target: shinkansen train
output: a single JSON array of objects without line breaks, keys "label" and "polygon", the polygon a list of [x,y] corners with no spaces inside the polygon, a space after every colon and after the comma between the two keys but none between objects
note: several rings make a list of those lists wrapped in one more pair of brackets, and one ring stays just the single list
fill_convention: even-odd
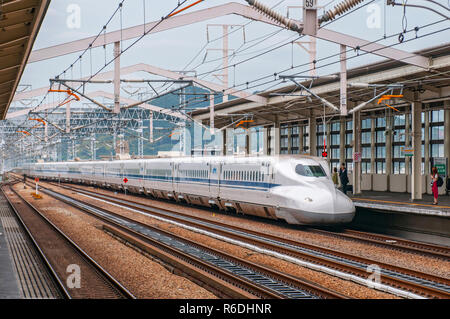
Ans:
[{"label": "shinkansen train", "polygon": [[129,160],[77,162],[38,163],[25,166],[22,172],[28,176],[43,179],[87,184],[116,189],[125,189],[130,192],[143,193],[156,198],[162,198],[273,219],[282,219],[291,224],[322,225],[342,224],[351,222],[356,211],[352,201],[333,185],[327,163],[322,158],[306,156],[280,156],[265,157],[196,157],[164,158]]}]

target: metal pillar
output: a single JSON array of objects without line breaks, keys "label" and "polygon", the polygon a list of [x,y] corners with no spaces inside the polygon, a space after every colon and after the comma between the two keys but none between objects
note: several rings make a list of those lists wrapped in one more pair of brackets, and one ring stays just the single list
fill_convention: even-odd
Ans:
[{"label": "metal pillar", "polygon": [[269,145],[268,141],[269,137],[269,129],[268,127],[264,127],[263,130],[263,154],[265,155],[269,155]]},{"label": "metal pillar", "polygon": [[376,174],[376,160],[375,162],[376,154],[376,120],[375,118],[371,118],[371,157],[370,161],[371,165],[371,172],[372,174]]},{"label": "metal pillar", "polygon": [[272,145],[271,155],[279,155],[280,153],[280,124],[278,120],[277,118],[271,131],[271,147]]},{"label": "metal pillar", "polygon": [[[355,111],[357,112],[353,112],[353,153],[357,152],[361,153],[361,116],[360,111]],[[353,171],[352,178],[353,190],[353,194],[361,194],[361,160],[357,162],[353,162]]]},{"label": "metal pillar", "polygon": [[340,157],[339,159],[340,163],[344,163],[346,158],[345,150],[346,138],[345,132],[346,130],[346,121],[345,117],[341,117],[340,120]]},{"label": "metal pillar", "polygon": [[115,60],[114,63],[114,113],[116,114],[120,113],[120,50],[121,50],[120,46],[120,42],[119,41],[114,43],[114,52],[113,52]]},{"label": "metal pillar", "polygon": [[250,128],[249,127],[246,131],[245,138],[245,147],[246,155],[250,155],[251,153],[251,135],[252,133]]},{"label": "metal pillar", "polygon": [[144,145],[143,126],[143,122],[141,119],[139,122],[139,127],[137,130],[138,135],[139,133],[138,144],[138,156],[139,158],[143,158],[144,152],[143,147],[144,149]]},{"label": "metal pillar", "polygon": [[393,121],[392,113],[390,109],[386,109],[386,144],[385,142],[386,148],[386,165],[387,183],[388,191],[390,187],[390,184],[389,175],[392,174],[392,133],[394,128]]},{"label": "metal pillar", "polygon": [[[444,111],[444,131],[446,132],[450,132],[450,100],[445,100],[444,103],[445,110]],[[444,136],[444,155],[447,159],[447,160],[450,165],[450,136]],[[447,176],[449,176],[450,175],[450,171],[448,165],[447,167]]]},{"label": "metal pillar", "polygon": [[412,142],[413,152],[412,165],[411,188],[411,200],[413,201],[418,199],[422,199],[422,182],[421,169],[422,157],[421,153],[422,137],[422,125],[421,121],[422,105],[421,101],[419,101],[418,94],[414,92],[414,100],[412,103]]},{"label": "metal pillar", "polygon": [[154,141],[154,135],[153,118],[153,111],[150,111],[149,114],[149,137],[150,143],[153,143]]},{"label": "metal pillar", "polygon": [[325,142],[327,155],[327,161],[328,165],[330,165],[331,159],[331,124],[324,124],[324,129],[326,134],[326,138]]},{"label": "metal pillar", "polygon": [[215,105],[214,94],[213,96],[211,91],[210,100],[210,107],[209,105],[210,111],[210,134],[213,135],[215,134],[215,124],[214,120],[215,116],[215,111],[214,109]]},{"label": "metal pillar", "polygon": [[341,44],[340,49],[340,109],[342,117],[347,115],[347,73],[346,46]]},{"label": "metal pillar", "polygon": [[75,160],[76,156],[75,147],[75,139],[73,138],[71,138],[72,144],[71,142],[72,146],[72,160]]},{"label": "metal pillar", "polygon": [[304,146],[303,139],[304,135],[303,126],[301,125],[298,126],[299,138],[299,154],[302,154],[304,151]]},{"label": "metal pillar", "polygon": [[222,155],[225,156],[227,155],[227,129],[225,129],[224,131],[223,129],[222,138]]},{"label": "metal pillar", "polygon": [[[228,66],[228,50],[229,52],[228,45],[228,25],[223,25],[223,76],[223,86],[227,89],[229,85]],[[223,97],[223,102],[227,102],[228,100],[228,95],[224,94]]]},{"label": "metal pillar", "polygon": [[48,141],[48,124],[45,120],[44,125],[44,142],[47,143]]},{"label": "metal pillar", "polygon": [[309,152],[311,156],[316,156],[317,154],[317,128],[316,118],[311,115],[308,120],[309,134]]},{"label": "metal pillar", "polygon": [[[411,138],[410,134],[411,130],[410,131],[411,123],[410,117],[409,114],[411,113],[407,112],[405,114],[405,148],[410,148],[411,146]],[[410,175],[410,165],[411,160],[409,156],[405,157],[405,173],[408,175]]]},{"label": "metal pillar", "polygon": [[95,161],[96,159],[96,138],[94,132],[91,137],[91,152],[92,160]]},{"label": "metal pillar", "polygon": [[424,141],[424,174],[426,175],[431,173],[430,160],[430,113],[428,107],[426,107],[424,111]]},{"label": "metal pillar", "polygon": [[70,106],[70,102],[66,104],[66,133],[70,133],[70,123],[71,113]]}]

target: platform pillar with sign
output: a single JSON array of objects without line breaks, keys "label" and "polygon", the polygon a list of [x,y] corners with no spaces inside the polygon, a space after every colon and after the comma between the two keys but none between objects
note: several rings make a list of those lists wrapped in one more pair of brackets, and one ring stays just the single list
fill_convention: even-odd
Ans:
[{"label": "platform pillar with sign", "polygon": [[[361,116],[360,111],[355,111],[357,112],[353,112],[353,154],[358,158],[354,158],[353,163],[352,186],[353,184],[353,194],[361,194]],[[357,159],[357,161],[354,160]],[[359,153],[359,158],[358,156]]]},{"label": "platform pillar with sign", "polygon": [[421,170],[422,156],[421,152],[422,138],[422,103],[418,99],[418,94],[416,93],[413,101],[411,106],[412,110],[412,147],[413,151],[412,162],[411,190],[411,201],[422,199],[422,177]]}]

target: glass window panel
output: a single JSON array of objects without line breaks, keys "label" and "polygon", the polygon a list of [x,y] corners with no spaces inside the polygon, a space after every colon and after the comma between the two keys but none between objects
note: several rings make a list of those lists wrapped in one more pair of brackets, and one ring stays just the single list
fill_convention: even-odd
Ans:
[{"label": "glass window panel", "polygon": [[397,142],[404,142],[405,140],[405,129],[398,129],[393,132],[395,132],[394,135],[394,141]]},{"label": "glass window panel", "polygon": [[353,134],[351,133],[347,133],[346,136],[346,144],[349,145],[352,143],[353,139]]},{"label": "glass window panel", "polygon": [[405,162],[401,162],[399,163],[400,165],[400,174],[405,174],[406,172],[405,166]]},{"label": "glass window panel", "polygon": [[362,158],[369,159],[371,158],[371,147],[362,147]]},{"label": "glass window panel", "polygon": [[379,143],[385,143],[386,139],[385,132],[383,131],[377,131],[376,134],[376,142]]},{"label": "glass window panel", "polygon": [[370,129],[371,127],[371,119],[369,118],[370,119],[366,119],[362,120],[362,125],[361,123],[362,129]]},{"label": "glass window panel", "polygon": [[334,122],[332,123],[331,124],[331,131],[340,131],[340,122]]},{"label": "glass window panel", "polygon": [[444,138],[444,126],[434,126],[430,128],[431,130],[431,139],[434,140],[443,140]]},{"label": "glass window panel", "polygon": [[346,124],[346,129],[348,130],[352,130],[353,128],[353,121],[351,120],[349,121],[347,121]]},{"label": "glass window panel", "polygon": [[364,144],[371,144],[371,132],[362,132],[361,135],[361,143]]},{"label": "glass window panel", "polygon": [[353,149],[351,148],[346,148],[346,159],[352,159],[353,157],[352,158]]},{"label": "glass window panel", "polygon": [[444,120],[444,110],[436,110],[431,112],[431,122],[443,122]]},{"label": "glass window panel", "polygon": [[376,148],[376,158],[383,159],[385,158],[385,147],[383,146],[379,146],[377,147]]},{"label": "glass window panel", "polygon": [[405,116],[403,113],[402,115],[398,115],[394,116],[394,126],[401,126],[405,125]]},{"label": "glass window panel", "polygon": [[298,136],[296,137],[291,137],[291,147],[295,147],[298,148],[299,146],[299,138]]},{"label": "glass window panel", "polygon": [[331,140],[332,144],[330,145],[340,145],[340,134],[332,134],[331,136]]},{"label": "glass window panel", "polygon": [[335,159],[339,159],[340,157],[340,149],[338,148],[333,148],[332,151],[332,158]]},{"label": "glass window panel", "polygon": [[376,127],[381,128],[381,127],[385,127],[386,125],[386,121],[384,117],[379,117],[381,118],[377,118],[376,121]]},{"label": "glass window panel", "polygon": [[431,157],[444,157],[444,144],[431,144]]}]

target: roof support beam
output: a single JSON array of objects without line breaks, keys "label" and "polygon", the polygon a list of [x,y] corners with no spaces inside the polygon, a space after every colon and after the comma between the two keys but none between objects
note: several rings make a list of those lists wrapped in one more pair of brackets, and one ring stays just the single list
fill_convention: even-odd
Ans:
[{"label": "roof support beam", "polygon": [[[215,18],[231,14],[236,14],[249,19],[260,21],[274,25],[279,25],[251,7],[232,2],[227,4],[217,6],[181,15],[174,16],[167,19],[148,34],[160,32]],[[91,37],[83,39],[33,51],[29,59],[29,63],[35,62],[81,51],[88,47],[90,43],[94,42],[95,37]],[[127,28],[120,31],[109,32],[97,39],[92,46],[93,48],[109,44],[123,40],[123,41],[139,37],[143,34],[144,25],[138,25],[138,26]],[[145,24],[145,29],[148,30],[154,27],[160,20]]]}]

